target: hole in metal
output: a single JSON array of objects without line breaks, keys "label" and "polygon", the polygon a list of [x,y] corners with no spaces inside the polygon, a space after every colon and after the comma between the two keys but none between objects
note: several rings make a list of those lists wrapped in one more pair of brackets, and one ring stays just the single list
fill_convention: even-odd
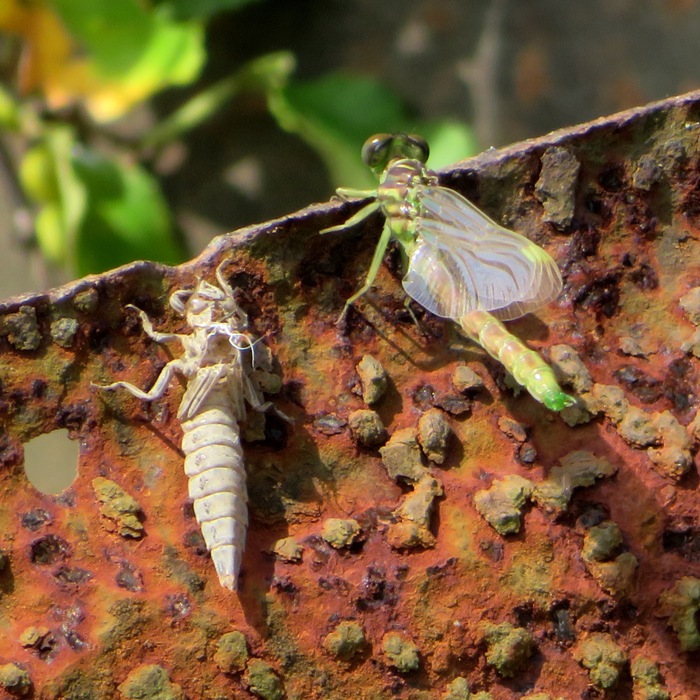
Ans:
[{"label": "hole in metal", "polygon": [[52,495],[60,493],[71,485],[77,474],[79,451],[79,446],[76,441],[69,439],[67,430],[60,429],[49,433],[41,435],[24,444],[24,466],[26,475],[31,484],[39,491],[45,494]]}]

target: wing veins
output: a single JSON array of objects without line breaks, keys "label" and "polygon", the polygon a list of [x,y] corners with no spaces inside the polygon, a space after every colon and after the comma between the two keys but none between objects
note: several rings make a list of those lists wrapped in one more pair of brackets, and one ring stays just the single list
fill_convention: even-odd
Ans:
[{"label": "wing veins", "polygon": [[437,315],[454,319],[474,309],[488,310],[504,320],[520,316],[554,299],[561,289],[561,278],[553,260],[543,251],[539,260],[522,252],[534,244],[524,236],[501,227],[458,193],[440,186],[423,186],[417,189],[422,211],[416,220],[418,243],[410,258],[409,270],[403,282],[407,293]]}]

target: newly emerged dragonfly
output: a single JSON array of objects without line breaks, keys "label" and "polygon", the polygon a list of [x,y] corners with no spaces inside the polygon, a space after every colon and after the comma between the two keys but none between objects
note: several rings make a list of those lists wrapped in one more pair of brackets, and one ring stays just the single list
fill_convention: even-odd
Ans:
[{"label": "newly emerged dragonfly", "polygon": [[340,188],[336,191],[342,197],[374,197],[373,201],[341,225],[326,229],[323,233],[341,230],[356,224],[380,209],[385,214],[386,221],[364,285],[347,300],[343,312],[372,286],[392,235],[400,245],[406,271],[402,284],[407,294],[435,315],[455,321],[466,334],[500,362],[531,395],[550,409],[558,411],[576,402],[559,387],[552,370],[539,355],[507,330],[501,321],[515,319],[554,300],[562,289],[562,279],[556,263],[546,251],[523,236],[500,226],[458,193],[440,185],[436,174],[425,167],[430,150],[422,138],[412,135],[373,135],[363,146],[362,159],[379,177],[378,190],[369,192]]}]

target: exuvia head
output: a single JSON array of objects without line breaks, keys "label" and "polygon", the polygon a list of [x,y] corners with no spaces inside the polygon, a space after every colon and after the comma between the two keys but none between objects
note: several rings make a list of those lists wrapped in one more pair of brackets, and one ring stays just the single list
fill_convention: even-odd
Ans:
[{"label": "exuvia head", "polygon": [[364,143],[362,150],[362,161],[377,174],[385,170],[393,160],[402,159],[413,159],[425,164],[429,156],[429,147],[426,141],[421,137],[416,135],[400,133],[401,134],[378,134],[371,137]]},{"label": "exuvia head", "polygon": [[225,323],[233,329],[240,331],[246,328],[248,321],[246,313],[240,308],[233,295],[233,291],[228,286],[223,290],[205,281],[201,281],[195,290],[179,290],[170,297],[170,305],[179,313],[186,316],[189,324],[194,328],[206,328],[219,323]]}]

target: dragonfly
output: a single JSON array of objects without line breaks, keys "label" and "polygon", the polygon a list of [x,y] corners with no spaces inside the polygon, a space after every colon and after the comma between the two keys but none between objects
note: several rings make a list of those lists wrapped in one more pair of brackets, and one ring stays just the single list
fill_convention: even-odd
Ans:
[{"label": "dragonfly", "polygon": [[393,237],[399,245],[405,271],[402,284],[407,295],[436,316],[453,320],[466,335],[499,361],[520,385],[550,410],[559,411],[575,404],[575,399],[561,389],[553,371],[540,355],[507,330],[502,322],[518,318],[555,300],[562,290],[562,278],[555,261],[545,250],[524,236],[500,226],[459,193],[440,185],[437,174],[426,167],[429,151],[428,143],[420,136],[405,134],[380,134],[367,139],[362,150],[362,160],[379,178],[378,188],[372,191],[338,188],[337,194],[343,199],[372,197],[372,201],[342,224],[325,229],[322,233],[346,230],[380,210],[385,215],[385,223],[363,286],[347,300],[340,318],[344,317],[351,305],[371,288],[382,263],[387,246]]}]

